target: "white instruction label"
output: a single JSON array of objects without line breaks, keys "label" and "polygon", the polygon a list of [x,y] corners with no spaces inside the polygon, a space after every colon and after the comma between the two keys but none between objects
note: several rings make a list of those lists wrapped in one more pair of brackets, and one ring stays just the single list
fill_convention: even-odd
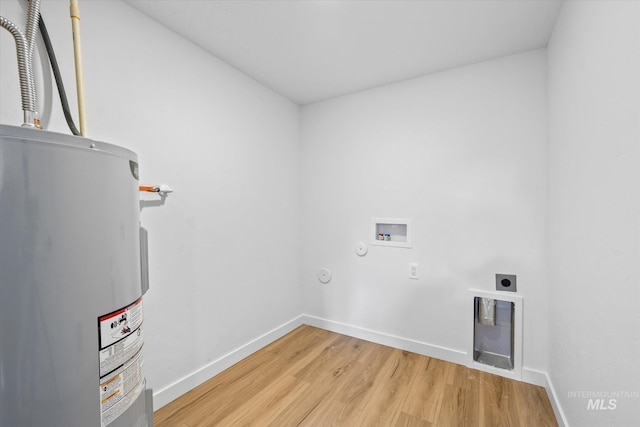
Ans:
[{"label": "white instruction label", "polygon": [[105,427],[128,409],[143,391],[145,386],[142,350],[144,342],[142,300],[141,298],[128,306],[98,318],[99,338],[100,388],[101,426]]},{"label": "white instruction label", "polygon": [[100,346],[101,350],[108,347],[127,336],[133,333],[143,322],[142,297],[128,306],[103,316],[99,317]]}]

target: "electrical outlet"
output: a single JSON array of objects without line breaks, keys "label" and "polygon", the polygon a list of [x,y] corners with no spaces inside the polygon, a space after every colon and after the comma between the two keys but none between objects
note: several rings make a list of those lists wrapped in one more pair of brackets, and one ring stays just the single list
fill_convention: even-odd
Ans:
[{"label": "electrical outlet", "polygon": [[409,278],[413,279],[417,279],[419,278],[418,269],[418,263],[410,263],[409,266]]},{"label": "electrical outlet", "polygon": [[496,274],[496,290],[500,291],[504,291],[517,292],[516,283],[516,275],[510,274]]}]

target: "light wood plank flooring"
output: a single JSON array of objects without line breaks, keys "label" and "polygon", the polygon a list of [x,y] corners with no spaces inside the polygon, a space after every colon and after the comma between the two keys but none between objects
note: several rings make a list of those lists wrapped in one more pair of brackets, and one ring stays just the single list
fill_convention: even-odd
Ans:
[{"label": "light wood plank flooring", "polygon": [[504,378],[440,360],[303,325],[157,411],[154,417],[155,427],[234,426],[482,426],[492,427],[557,426],[549,400],[543,388]]}]

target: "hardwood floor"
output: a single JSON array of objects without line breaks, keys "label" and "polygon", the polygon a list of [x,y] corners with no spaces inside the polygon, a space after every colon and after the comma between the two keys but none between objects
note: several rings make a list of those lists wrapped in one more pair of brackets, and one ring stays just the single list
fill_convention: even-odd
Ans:
[{"label": "hardwood floor", "polygon": [[346,336],[304,325],[228,369],[160,409],[154,415],[155,427],[238,426],[452,426],[514,427],[519,426],[558,426],[544,388],[508,379],[440,360]]}]

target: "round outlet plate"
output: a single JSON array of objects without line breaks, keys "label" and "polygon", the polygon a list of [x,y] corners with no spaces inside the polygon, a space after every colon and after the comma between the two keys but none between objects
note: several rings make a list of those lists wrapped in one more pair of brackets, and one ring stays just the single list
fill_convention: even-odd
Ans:
[{"label": "round outlet plate", "polygon": [[358,256],[364,256],[366,255],[368,251],[368,247],[367,246],[364,242],[361,242],[356,245],[355,251]]},{"label": "round outlet plate", "polygon": [[331,280],[331,273],[329,269],[325,268],[321,268],[318,273],[318,279],[320,282],[325,284],[330,282]]}]

